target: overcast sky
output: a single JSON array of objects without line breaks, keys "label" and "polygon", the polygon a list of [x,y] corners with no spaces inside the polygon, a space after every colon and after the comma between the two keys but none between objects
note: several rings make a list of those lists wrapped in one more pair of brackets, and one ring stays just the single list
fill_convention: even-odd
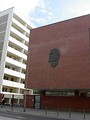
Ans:
[{"label": "overcast sky", "polygon": [[90,0],[0,0],[0,11],[2,11],[11,7],[14,7],[21,13],[25,16],[29,18],[30,20],[34,25],[34,26],[39,27],[45,25],[51,24],[57,22],[65,20],[76,17],[83,15],[90,14]]}]

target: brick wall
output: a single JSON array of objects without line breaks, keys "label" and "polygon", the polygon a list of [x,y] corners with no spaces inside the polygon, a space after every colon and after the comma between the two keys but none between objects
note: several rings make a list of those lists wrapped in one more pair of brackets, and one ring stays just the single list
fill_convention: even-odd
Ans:
[{"label": "brick wall", "polygon": [[[28,86],[29,88],[46,89],[89,89],[90,87],[90,41],[89,35],[90,21],[90,15],[85,15],[87,16],[84,16],[69,20],[42,27],[31,30],[29,47],[30,55],[30,60],[28,66]],[[49,61],[49,54],[51,49],[54,49],[52,48],[57,48],[60,50],[61,54],[58,66],[55,67],[57,68],[52,68],[49,64],[48,59]]]},{"label": "brick wall", "polygon": [[[68,109],[75,110],[85,110],[90,111],[90,97],[82,97],[76,96],[72,97],[68,96],[70,97],[64,96],[45,96],[45,94],[41,94],[41,98],[40,107],[42,109],[47,109],[45,108],[50,109],[55,109],[70,110]],[[34,98],[36,97],[33,95],[27,95],[26,102],[26,107],[29,108],[34,108],[35,100]]]},{"label": "brick wall", "polygon": [[26,107],[29,108],[33,108],[34,106],[34,95],[27,95],[26,98]]},{"label": "brick wall", "polygon": [[2,94],[0,94],[0,102],[2,98]]},{"label": "brick wall", "polygon": [[88,110],[90,111],[90,97],[72,97],[58,96],[48,96],[42,95],[41,98],[41,108],[43,109],[47,108],[48,109],[57,109],[57,108],[62,109],[66,109],[81,110],[85,110],[83,109]]}]

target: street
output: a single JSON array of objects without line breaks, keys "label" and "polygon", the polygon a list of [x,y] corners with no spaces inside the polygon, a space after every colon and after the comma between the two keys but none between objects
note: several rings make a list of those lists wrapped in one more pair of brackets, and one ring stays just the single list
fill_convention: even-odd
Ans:
[{"label": "street", "polygon": [[0,120],[66,120],[64,119],[57,118],[53,118],[42,116],[40,116],[28,114],[22,113],[10,112],[6,111],[8,112],[2,111],[0,111]]}]

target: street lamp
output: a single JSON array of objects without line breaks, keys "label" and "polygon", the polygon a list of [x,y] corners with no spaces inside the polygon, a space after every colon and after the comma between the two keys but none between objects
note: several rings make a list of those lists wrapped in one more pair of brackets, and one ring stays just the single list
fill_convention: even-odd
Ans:
[{"label": "street lamp", "polygon": [[28,52],[27,61],[27,65],[26,74],[27,72],[26,76],[25,85],[24,98],[24,107],[23,112],[27,111],[26,110],[26,99],[27,91],[28,79],[28,74],[29,66],[29,62],[30,54],[29,56],[30,52]]}]

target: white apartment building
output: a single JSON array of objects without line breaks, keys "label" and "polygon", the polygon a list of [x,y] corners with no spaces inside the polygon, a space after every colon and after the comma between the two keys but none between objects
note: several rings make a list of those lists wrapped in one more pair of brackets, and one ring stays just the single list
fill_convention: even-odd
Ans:
[{"label": "white apartment building", "polygon": [[[21,102],[21,101],[23,98],[23,96],[25,88],[25,84],[26,66],[27,61],[28,47],[29,39],[30,29],[32,29],[28,20],[23,16],[14,8],[10,8],[2,12],[0,12],[0,93],[1,93],[5,94],[6,102],[9,103],[10,103],[13,94],[14,96],[16,104],[17,103]],[[28,91],[31,92],[32,92],[32,90]],[[29,94],[31,94],[30,92]]]}]

